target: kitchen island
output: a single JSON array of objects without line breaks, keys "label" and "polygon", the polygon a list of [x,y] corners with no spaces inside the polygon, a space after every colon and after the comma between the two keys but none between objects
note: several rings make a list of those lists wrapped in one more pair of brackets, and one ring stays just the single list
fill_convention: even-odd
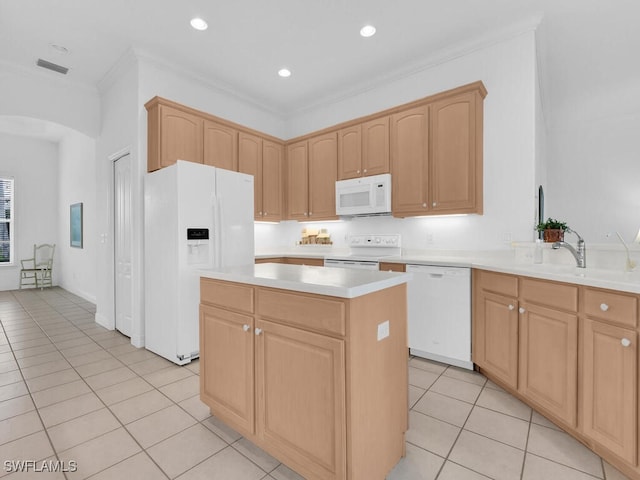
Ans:
[{"label": "kitchen island", "polygon": [[405,453],[405,433],[408,427],[408,371],[406,282],[410,278],[408,274],[266,263],[253,266],[201,272],[200,313],[200,397],[218,418],[307,479],[382,480]]}]

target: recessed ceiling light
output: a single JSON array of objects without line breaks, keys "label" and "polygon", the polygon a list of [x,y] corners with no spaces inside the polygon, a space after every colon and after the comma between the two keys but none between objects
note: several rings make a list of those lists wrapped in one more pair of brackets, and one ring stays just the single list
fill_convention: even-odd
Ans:
[{"label": "recessed ceiling light", "polygon": [[208,26],[207,22],[201,18],[196,17],[191,20],[190,23],[193,28],[197,30],[202,31],[207,30]]},{"label": "recessed ceiling light", "polygon": [[278,71],[278,75],[284,78],[289,77],[291,76],[291,72],[290,70],[286,68],[283,68]]},{"label": "recessed ceiling light", "polygon": [[365,26],[361,28],[360,33],[361,36],[365,37],[369,37],[373,36],[376,32],[376,28],[374,26],[370,25],[365,25]]}]

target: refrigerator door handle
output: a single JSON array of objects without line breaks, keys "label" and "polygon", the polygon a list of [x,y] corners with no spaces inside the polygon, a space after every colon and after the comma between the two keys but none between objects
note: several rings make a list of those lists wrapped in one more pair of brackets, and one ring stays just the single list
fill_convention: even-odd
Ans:
[{"label": "refrigerator door handle", "polygon": [[213,265],[214,269],[218,269],[222,267],[221,250],[221,208],[222,210],[220,199],[214,195],[212,199],[213,203],[213,231],[212,235],[213,247]]}]

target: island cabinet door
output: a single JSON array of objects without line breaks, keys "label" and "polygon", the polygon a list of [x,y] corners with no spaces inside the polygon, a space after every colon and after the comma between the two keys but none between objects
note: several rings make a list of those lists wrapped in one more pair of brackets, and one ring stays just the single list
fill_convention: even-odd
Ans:
[{"label": "island cabinet door", "polygon": [[474,332],[473,361],[484,370],[514,389],[517,388],[518,378],[518,319],[517,300],[513,298],[486,292],[478,287],[474,301],[473,328]]},{"label": "island cabinet door", "polygon": [[637,335],[634,330],[622,328],[586,318],[581,332],[583,361],[582,374],[582,426],[584,434],[632,464],[636,465],[637,445],[637,388],[638,358]]},{"label": "island cabinet door", "polygon": [[272,448],[275,456],[283,460],[308,480],[344,479],[346,475],[345,349],[343,340],[337,339],[262,320],[256,320],[256,353],[257,437]]},{"label": "island cabinet door", "polygon": [[576,315],[522,302],[519,309],[520,315],[520,356],[519,391],[526,397],[565,422],[572,427],[576,426],[577,410],[578,319]]},{"label": "island cabinet door", "polygon": [[211,409],[212,413],[245,435],[254,433],[254,352],[253,317],[209,306],[201,305],[200,310],[200,392],[201,398]]}]

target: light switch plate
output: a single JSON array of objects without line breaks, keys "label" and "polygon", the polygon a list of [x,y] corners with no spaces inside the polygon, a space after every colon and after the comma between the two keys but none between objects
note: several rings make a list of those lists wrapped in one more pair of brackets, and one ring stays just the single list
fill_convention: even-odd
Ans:
[{"label": "light switch plate", "polygon": [[389,336],[389,321],[387,320],[377,325],[377,340],[380,341]]}]

